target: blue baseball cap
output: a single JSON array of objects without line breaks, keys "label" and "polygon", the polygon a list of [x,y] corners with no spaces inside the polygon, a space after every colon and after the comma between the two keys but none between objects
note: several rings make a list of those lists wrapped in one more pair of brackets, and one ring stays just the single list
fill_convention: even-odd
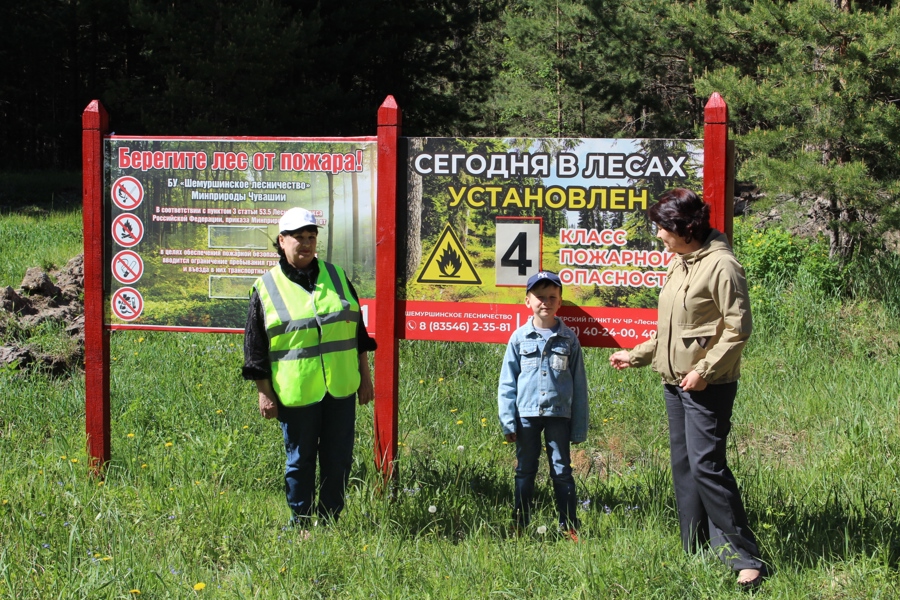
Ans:
[{"label": "blue baseball cap", "polygon": [[549,271],[540,271],[533,275],[528,279],[526,287],[526,293],[530,291],[535,285],[541,282],[548,282],[562,288],[562,283],[559,277],[556,273]]}]

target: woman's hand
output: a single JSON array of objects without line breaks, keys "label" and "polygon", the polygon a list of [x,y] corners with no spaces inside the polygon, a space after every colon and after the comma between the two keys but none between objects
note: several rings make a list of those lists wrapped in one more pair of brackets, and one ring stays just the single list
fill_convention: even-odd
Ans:
[{"label": "woman's hand", "polygon": [[631,367],[630,360],[630,354],[625,350],[621,350],[612,354],[609,359],[610,365],[617,370],[622,370]]},{"label": "woman's hand", "polygon": [[360,386],[357,392],[358,405],[365,405],[375,399],[374,387],[368,361],[367,352],[359,353],[358,361],[361,379]]},{"label": "woman's hand", "polygon": [[261,415],[266,419],[276,418],[278,415],[278,409],[277,396],[272,385],[271,380],[256,380],[258,390],[259,400],[259,410]]},{"label": "woman's hand", "polygon": [[707,383],[695,370],[691,370],[683,379],[679,386],[685,391],[702,391],[707,387]]}]

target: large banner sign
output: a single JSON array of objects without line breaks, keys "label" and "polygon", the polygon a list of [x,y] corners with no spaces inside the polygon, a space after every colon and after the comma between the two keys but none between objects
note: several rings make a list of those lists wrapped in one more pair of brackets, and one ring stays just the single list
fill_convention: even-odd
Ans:
[{"label": "large banner sign", "polygon": [[321,226],[317,247],[319,257],[344,267],[359,294],[368,326],[372,329],[375,270],[376,144],[374,138],[307,139],[283,138],[145,138],[110,136],[104,140],[105,222],[110,224],[105,252],[108,262],[104,285],[108,302],[106,324],[113,328],[167,329],[199,331],[243,331],[250,289],[255,280],[279,261],[274,247],[280,215],[298,205],[315,213]]},{"label": "large banner sign", "polygon": [[678,186],[703,191],[703,149],[701,140],[595,139],[508,139],[408,138],[405,273],[399,296],[404,302],[404,334],[406,338],[506,343],[512,331],[531,315],[524,305],[526,280],[540,269],[557,271],[565,285],[560,315],[587,346],[634,347],[656,330],[656,303],[672,254],[664,251],[645,212],[663,190]]}]

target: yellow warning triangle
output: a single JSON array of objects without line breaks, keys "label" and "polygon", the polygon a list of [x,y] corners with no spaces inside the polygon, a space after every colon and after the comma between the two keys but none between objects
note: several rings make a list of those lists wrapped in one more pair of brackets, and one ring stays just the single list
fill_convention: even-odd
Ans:
[{"label": "yellow warning triangle", "polygon": [[416,282],[423,283],[451,285],[480,285],[482,282],[461,243],[449,224],[445,228],[419,276]]}]

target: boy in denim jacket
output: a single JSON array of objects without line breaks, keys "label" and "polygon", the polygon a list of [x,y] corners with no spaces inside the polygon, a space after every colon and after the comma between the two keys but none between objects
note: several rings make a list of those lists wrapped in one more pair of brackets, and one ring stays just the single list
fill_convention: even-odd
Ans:
[{"label": "boy in denim jacket", "polygon": [[528,279],[525,302],[534,315],[511,335],[504,358],[498,388],[499,419],[506,441],[516,443],[517,463],[515,479],[515,497],[514,520],[517,529],[529,523],[543,432],[561,530],[573,540],[577,540],[576,487],[571,468],[570,444],[586,441],[588,421],[587,383],[580,344],[575,334],[556,315],[562,303],[562,284],[557,274],[542,270]]}]

